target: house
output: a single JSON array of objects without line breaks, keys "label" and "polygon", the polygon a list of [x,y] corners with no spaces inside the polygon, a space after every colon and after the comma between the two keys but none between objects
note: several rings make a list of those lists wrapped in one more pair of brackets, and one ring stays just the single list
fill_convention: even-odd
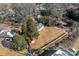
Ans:
[{"label": "house", "polygon": [[69,48],[71,49],[66,49],[62,47],[61,47],[57,50],[47,50],[43,53],[40,55],[47,56],[74,56],[78,55],[78,51],[74,50],[76,49],[73,49]]},{"label": "house", "polygon": [[50,55],[52,56],[76,56],[76,54],[77,52],[71,49],[72,50],[67,50],[63,48],[58,49],[54,54]]},{"label": "house", "polygon": [[36,26],[36,28],[38,32],[42,30],[44,27],[45,26],[41,23],[37,23]]},{"label": "house", "polygon": [[37,23],[37,22],[34,17],[31,17],[31,19],[37,24],[35,25],[38,32],[42,30],[44,27],[45,26],[41,23]]},{"label": "house", "polygon": [[13,36],[17,35],[17,33],[7,30],[1,30],[0,33],[0,37],[8,38],[12,38]]},{"label": "house", "polygon": [[49,47],[50,45],[55,46],[55,44],[60,42],[61,40],[65,39],[68,35],[68,33],[64,30],[60,28],[54,27],[44,27],[40,32],[39,30],[39,34],[38,39],[35,40],[35,39],[30,43],[31,49],[36,50],[40,50],[38,49],[43,50]]}]

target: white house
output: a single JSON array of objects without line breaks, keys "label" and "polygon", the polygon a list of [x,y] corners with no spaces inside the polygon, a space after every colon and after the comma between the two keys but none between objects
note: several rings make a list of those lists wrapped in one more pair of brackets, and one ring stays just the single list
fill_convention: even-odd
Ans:
[{"label": "white house", "polygon": [[75,56],[77,52],[73,50],[66,50],[63,48],[61,48],[58,50],[53,54],[51,55],[54,56]]},{"label": "white house", "polygon": [[11,31],[5,30],[1,30],[0,33],[0,37],[12,37],[18,34],[16,33]]}]

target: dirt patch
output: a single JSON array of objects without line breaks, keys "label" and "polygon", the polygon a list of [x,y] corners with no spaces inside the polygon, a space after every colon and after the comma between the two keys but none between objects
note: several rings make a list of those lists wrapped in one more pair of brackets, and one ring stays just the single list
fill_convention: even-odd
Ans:
[{"label": "dirt patch", "polygon": [[25,51],[17,51],[19,52],[15,51],[11,50],[12,49],[5,48],[4,49],[0,49],[0,55],[3,56],[24,56],[25,55]]},{"label": "dirt patch", "polygon": [[46,27],[39,32],[40,36],[39,34],[37,41],[36,39],[34,43],[31,43],[31,48],[36,49],[37,49],[52,41],[53,41],[57,40],[60,35],[60,37],[62,36],[67,33],[63,30],[63,29],[55,27]]}]

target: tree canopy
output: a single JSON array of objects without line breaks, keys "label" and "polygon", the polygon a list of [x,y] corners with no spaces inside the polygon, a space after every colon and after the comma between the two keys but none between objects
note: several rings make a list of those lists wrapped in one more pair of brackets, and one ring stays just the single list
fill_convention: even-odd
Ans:
[{"label": "tree canopy", "polygon": [[26,37],[27,37],[31,40],[34,38],[36,38],[36,40],[39,34],[37,31],[36,27],[36,23],[30,18],[26,20],[27,21],[23,23],[22,28],[22,34]]},{"label": "tree canopy", "polygon": [[29,39],[36,38],[38,37],[38,32],[37,31],[35,22],[34,22],[31,18],[27,20],[27,35],[31,38]]},{"label": "tree canopy", "polygon": [[23,22],[22,26],[21,30],[22,28],[22,34],[26,34],[27,30],[27,26],[26,22]]},{"label": "tree canopy", "polygon": [[46,26],[51,26],[55,25],[56,21],[49,18],[43,18],[45,17],[42,18],[37,22],[41,23]]},{"label": "tree canopy", "polygon": [[15,35],[17,36],[14,36],[12,40],[13,44],[12,43],[12,48],[16,50],[21,50],[27,48],[27,43],[24,37],[20,35]]}]

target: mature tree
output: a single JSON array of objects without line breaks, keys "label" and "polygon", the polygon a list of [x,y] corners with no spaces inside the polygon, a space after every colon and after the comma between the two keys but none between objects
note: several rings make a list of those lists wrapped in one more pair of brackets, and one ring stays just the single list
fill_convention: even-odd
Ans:
[{"label": "mature tree", "polygon": [[39,34],[37,31],[35,22],[30,18],[28,19],[26,20],[28,21],[23,22],[22,29],[22,34],[26,40],[28,44],[28,46],[31,41],[32,39],[33,41],[33,38],[37,39]]},{"label": "mature tree", "polygon": [[24,37],[20,35],[15,35],[17,36],[14,36],[12,40],[13,44],[12,43],[12,48],[16,50],[21,50],[27,48],[27,43]]},{"label": "mature tree", "polygon": [[38,34],[35,23],[30,17],[27,21],[27,34],[31,41],[33,38],[37,38],[38,36]]},{"label": "mature tree", "polygon": [[27,21],[23,22],[22,27],[22,34],[26,34],[27,30],[27,26],[26,22]]},{"label": "mature tree", "polygon": [[27,21],[23,23],[22,28],[22,34],[24,37],[28,45],[27,49],[28,51],[29,52],[31,48],[30,47],[30,43],[33,39],[33,38],[37,39],[39,34],[37,31],[35,23],[30,17],[28,20],[27,18]]}]

